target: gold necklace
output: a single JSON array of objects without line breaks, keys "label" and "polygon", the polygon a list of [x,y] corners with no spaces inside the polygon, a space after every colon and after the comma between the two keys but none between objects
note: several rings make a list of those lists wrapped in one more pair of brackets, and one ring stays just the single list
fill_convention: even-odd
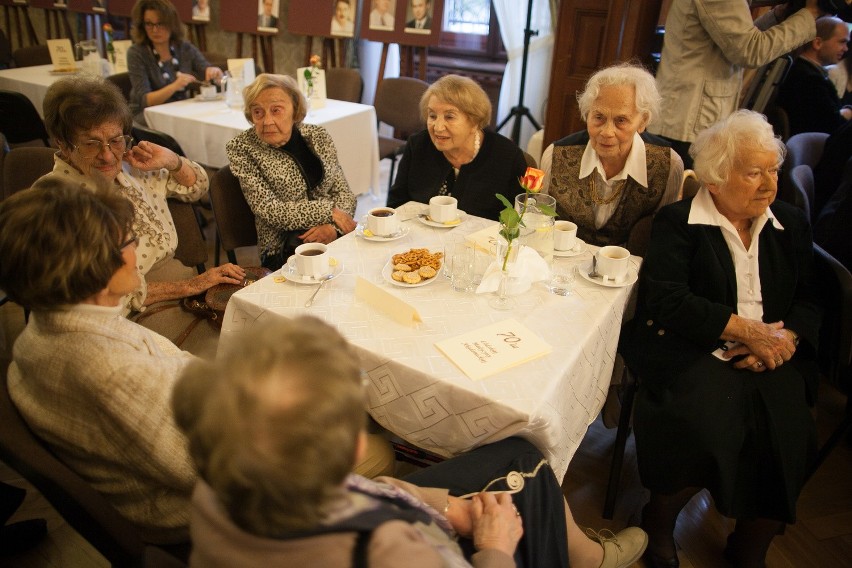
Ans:
[{"label": "gold necklace", "polygon": [[608,197],[604,198],[598,197],[596,185],[596,173],[593,171],[589,178],[590,199],[597,205],[608,205],[617,199],[626,185],[627,179],[621,180],[617,182],[618,186]]}]

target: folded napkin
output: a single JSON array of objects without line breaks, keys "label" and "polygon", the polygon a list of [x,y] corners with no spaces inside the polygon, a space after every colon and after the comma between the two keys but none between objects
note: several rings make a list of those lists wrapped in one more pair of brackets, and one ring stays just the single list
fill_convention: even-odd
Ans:
[{"label": "folded napkin", "polygon": [[[546,262],[533,248],[520,244],[517,261],[509,267],[509,273],[510,279],[508,293],[514,295],[522,293],[529,289],[533,282],[549,279],[551,270]],[[502,258],[494,261],[487,268],[480,284],[476,291],[477,294],[497,291],[501,278]]]}]

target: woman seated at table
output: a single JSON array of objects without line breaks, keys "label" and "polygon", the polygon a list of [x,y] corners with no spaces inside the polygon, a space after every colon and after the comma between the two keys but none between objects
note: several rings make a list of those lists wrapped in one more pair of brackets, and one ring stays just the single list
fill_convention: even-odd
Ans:
[{"label": "woman seated at table", "polygon": [[293,78],[284,75],[262,74],[243,91],[245,117],[254,125],[228,142],[226,148],[231,170],[238,179],[246,199],[255,217],[262,266],[274,270],[281,268],[299,244],[314,242],[329,244],[339,236],[351,232],[357,226],[353,218],[356,202],[338,160],[335,145],[325,128],[303,122],[307,112],[307,103]]},{"label": "woman seated at table", "polygon": [[[172,401],[176,420],[186,434],[200,478],[194,493],[190,528],[194,547],[191,566],[231,566],[237,558],[244,565],[349,567],[354,566],[388,567],[465,566],[496,566],[557,567],[590,568],[632,565],[644,549],[647,536],[635,527],[590,541],[574,522],[552,470],[536,447],[518,437],[500,441],[412,474],[405,481],[384,477],[372,482],[350,473],[364,450],[365,379],[353,349],[333,327],[314,317],[272,320],[235,338],[215,364],[200,363],[188,368],[176,386]],[[518,482],[514,495],[505,491]]]},{"label": "woman seated at table", "polygon": [[[30,189],[19,192],[0,203],[0,287],[15,301],[32,309],[28,324],[16,341],[8,376],[9,395],[29,426],[64,462],[100,492],[128,519],[141,529],[144,539],[156,543],[186,542],[188,533],[189,498],[197,476],[186,451],[186,440],[174,424],[169,403],[173,385],[186,364],[197,358],[179,349],[167,339],[120,316],[125,295],[139,288],[137,257],[141,254],[132,204],[105,182],[93,180],[92,191],[81,191],[77,185],[59,178],[42,178]],[[373,477],[392,470],[393,455],[387,442],[377,435],[370,435],[366,459],[356,468]]]},{"label": "woman seated at table", "polygon": [[503,206],[494,194],[501,193],[513,202],[515,196],[523,191],[519,184],[527,166],[523,153],[513,142],[491,130],[484,130],[491,120],[491,103],[485,92],[471,79],[455,75],[445,75],[431,85],[420,99],[420,111],[427,126],[426,130],[409,137],[399,165],[398,173],[388,195],[387,206],[397,207],[411,200],[426,203],[435,195],[448,195],[457,198],[459,209],[477,216],[498,220]]},{"label": "woman seated at table", "polygon": [[624,245],[636,221],[679,198],[683,169],[682,159],[659,138],[645,134],[646,125],[659,113],[660,98],[653,76],[637,65],[622,64],[597,71],[588,81],[583,92],[578,95],[579,110],[588,130],[573,134],[548,146],[542,156],[541,166],[545,173],[544,191],[555,197],[558,217],[578,224],[578,237],[595,245]]},{"label": "woman seated at table", "polygon": [[725,549],[726,558],[737,567],[761,567],[771,540],[785,524],[795,522],[795,504],[808,472],[815,445],[815,428],[810,412],[819,378],[814,355],[820,319],[813,292],[812,243],[807,220],[798,209],[776,200],[778,170],[784,156],[784,147],[762,115],[749,111],[739,111],[699,134],[690,151],[702,186],[695,198],[665,207],[656,214],[649,249],[644,260],[636,315],[621,334],[620,350],[629,366],[641,377],[634,418],[638,464],[643,485],[651,491],[651,499],[643,511],[642,524],[650,538],[647,556],[651,566],[678,566],[673,533],[679,511],[699,489],[708,488],[720,513],[738,520]]},{"label": "woman seated at table", "polygon": [[[140,241],[136,265],[142,276],[139,286],[131,292],[125,302],[124,313],[143,311],[153,303],[197,295],[220,283],[240,284],[245,276],[244,270],[232,263],[213,268],[199,275],[173,258],[178,243],[176,231],[166,201],[167,196],[184,201],[195,201],[207,193],[209,177],[201,166],[163,147],[144,141],[132,147],[130,109],[117,87],[102,79],[81,75],[56,81],[48,90],[44,100],[45,126],[58,147],[53,171],[47,176],[71,181],[79,187],[92,189],[99,179],[118,187],[135,208],[134,230]],[[176,337],[195,317],[174,309],[143,319],[144,324],[172,338]],[[211,325],[195,327],[192,347],[209,348],[208,341],[217,339]]]},{"label": "woman seated at table", "polygon": [[144,108],[183,99],[188,95],[187,87],[203,76],[205,81],[219,81],[223,74],[221,69],[211,65],[196,47],[183,39],[184,30],[174,6],[166,0],[140,0],[133,6],[132,17],[133,26],[131,33],[134,43],[127,51],[127,65],[131,84],[130,105],[136,121],[146,125],[143,113]]}]

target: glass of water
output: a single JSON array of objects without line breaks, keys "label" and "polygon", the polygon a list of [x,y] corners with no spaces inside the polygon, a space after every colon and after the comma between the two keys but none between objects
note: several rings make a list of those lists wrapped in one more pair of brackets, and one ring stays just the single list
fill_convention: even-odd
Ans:
[{"label": "glass of water", "polygon": [[551,293],[563,296],[567,296],[571,294],[573,290],[575,278],[575,268],[573,264],[566,262],[553,261],[551,265],[551,275],[547,287]]}]

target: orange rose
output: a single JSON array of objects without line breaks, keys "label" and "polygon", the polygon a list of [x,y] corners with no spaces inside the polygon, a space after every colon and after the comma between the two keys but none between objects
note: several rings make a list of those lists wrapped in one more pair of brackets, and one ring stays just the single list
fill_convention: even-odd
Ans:
[{"label": "orange rose", "polygon": [[103,31],[107,33],[113,33],[113,27],[108,23],[104,23],[102,27]]},{"label": "orange rose", "polygon": [[315,54],[311,56],[309,61],[311,66],[318,67],[321,63],[321,58],[317,55]]},{"label": "orange rose", "polygon": [[524,175],[520,180],[520,185],[526,190],[532,193],[536,193],[542,190],[543,179],[545,172],[539,169],[528,167]]}]

